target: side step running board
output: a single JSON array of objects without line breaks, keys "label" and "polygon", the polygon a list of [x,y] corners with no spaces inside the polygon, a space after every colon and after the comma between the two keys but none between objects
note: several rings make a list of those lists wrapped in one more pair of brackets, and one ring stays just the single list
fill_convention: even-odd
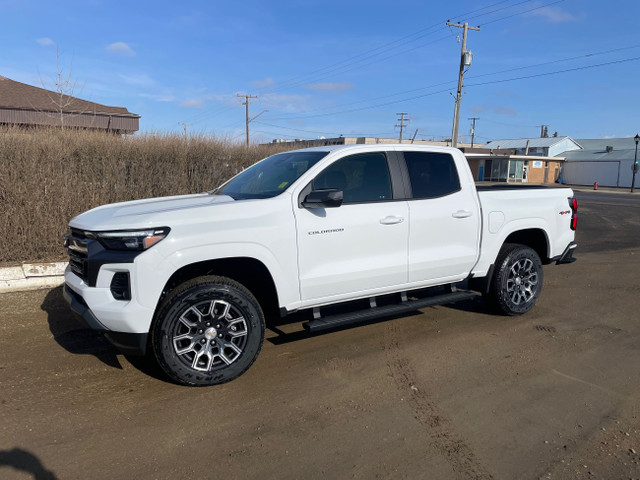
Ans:
[{"label": "side step running board", "polygon": [[362,322],[375,318],[403,313],[430,306],[453,303],[460,301],[471,299],[478,295],[474,292],[464,292],[458,291],[455,292],[432,296],[410,301],[405,301],[401,303],[377,307],[348,313],[316,318],[307,322],[303,323],[303,327],[310,332],[314,332]]}]

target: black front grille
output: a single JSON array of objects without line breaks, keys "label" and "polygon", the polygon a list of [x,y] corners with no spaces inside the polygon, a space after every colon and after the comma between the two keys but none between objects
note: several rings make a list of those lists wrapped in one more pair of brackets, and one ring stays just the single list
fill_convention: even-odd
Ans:
[{"label": "black front grille", "polygon": [[72,233],[68,238],[68,253],[70,258],[69,263],[72,272],[87,282],[88,276],[87,265],[88,249],[86,237],[82,232],[72,229]]},{"label": "black front grille", "polygon": [[102,266],[106,264],[127,263],[132,263],[138,254],[144,253],[140,250],[130,251],[112,250],[106,249],[96,237],[95,233],[71,228],[71,232],[66,238],[66,243],[68,252],[70,259],[69,263],[71,271],[85,282],[90,287],[95,287],[97,282],[98,275]]}]

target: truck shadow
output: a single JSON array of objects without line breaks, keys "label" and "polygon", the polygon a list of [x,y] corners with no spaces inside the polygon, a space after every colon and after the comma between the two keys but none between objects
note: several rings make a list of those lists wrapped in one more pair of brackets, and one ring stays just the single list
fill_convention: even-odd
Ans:
[{"label": "truck shadow", "polygon": [[[312,316],[301,314],[298,318],[298,314],[294,314],[284,320],[280,319],[276,322],[267,321],[267,329],[276,334],[276,336],[265,339],[276,346],[321,336],[374,324],[381,323],[408,316],[421,313],[417,309],[416,311],[406,312],[402,314],[388,315],[362,322],[339,326],[324,330],[313,332],[303,329],[301,323],[310,320]],[[280,327],[285,327],[296,323],[300,324],[299,329],[291,332],[285,332]]]},{"label": "truck shadow", "polygon": [[[24,472],[32,475],[35,480],[57,480],[56,475],[45,468],[40,459],[30,452],[19,448],[14,448],[10,450],[0,450],[0,469],[4,467],[9,467],[19,472]],[[6,479],[11,477],[2,477]]]},{"label": "truck shadow", "polygon": [[41,305],[41,309],[47,313],[48,317],[49,329],[55,341],[68,352],[78,355],[93,355],[107,365],[119,369],[123,369],[117,357],[118,351],[99,333],[82,326],[71,311],[63,297],[62,292],[63,287],[59,286],[49,291]]},{"label": "truck shadow", "polygon": [[[476,298],[456,303],[423,308],[396,314],[385,315],[378,318],[368,320],[363,322],[350,324],[315,332],[310,332],[303,329],[302,323],[312,319],[312,315],[310,311],[298,312],[290,315],[283,319],[271,320],[267,320],[267,329],[276,335],[265,340],[275,345],[281,345],[349,329],[400,319],[408,316],[424,314],[435,308],[449,308],[461,311],[480,314],[481,315],[494,315],[484,300],[479,296]],[[299,329],[291,332],[285,332],[282,327],[289,331],[293,324],[298,324]],[[339,308],[333,313],[341,313]]]}]

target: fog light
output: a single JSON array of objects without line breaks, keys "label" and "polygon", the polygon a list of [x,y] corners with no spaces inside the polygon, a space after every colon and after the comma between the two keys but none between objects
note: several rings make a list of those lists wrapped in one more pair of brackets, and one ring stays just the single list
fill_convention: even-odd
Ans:
[{"label": "fog light", "polygon": [[129,273],[127,272],[118,272],[114,274],[111,282],[110,289],[113,296],[116,300],[131,300],[130,282]]}]

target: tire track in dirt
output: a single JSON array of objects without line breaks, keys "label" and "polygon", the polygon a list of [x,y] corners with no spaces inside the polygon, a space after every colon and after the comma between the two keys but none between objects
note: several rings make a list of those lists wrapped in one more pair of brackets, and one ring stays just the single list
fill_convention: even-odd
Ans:
[{"label": "tire track in dirt", "polygon": [[388,322],[386,326],[387,334],[385,338],[384,348],[387,359],[386,363],[398,390],[404,395],[415,414],[415,420],[425,428],[438,452],[444,455],[459,479],[468,479],[489,480],[494,478],[476,457],[472,449],[457,432],[453,423],[428,395],[427,390],[424,386],[418,387],[415,380],[416,376],[414,371],[408,360],[402,355],[399,342],[398,328],[395,322]]}]

